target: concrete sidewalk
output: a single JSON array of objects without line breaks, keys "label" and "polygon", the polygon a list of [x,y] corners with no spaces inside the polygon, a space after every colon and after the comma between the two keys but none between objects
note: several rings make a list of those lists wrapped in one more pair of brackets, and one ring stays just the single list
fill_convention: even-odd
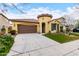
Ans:
[{"label": "concrete sidewalk", "polygon": [[79,40],[74,41],[62,44],[59,43],[55,41],[43,36],[40,34],[20,34],[16,36],[14,45],[13,46],[11,49],[11,50],[8,55],[9,56],[64,56],[71,55],[76,56],[74,55],[79,55]]}]

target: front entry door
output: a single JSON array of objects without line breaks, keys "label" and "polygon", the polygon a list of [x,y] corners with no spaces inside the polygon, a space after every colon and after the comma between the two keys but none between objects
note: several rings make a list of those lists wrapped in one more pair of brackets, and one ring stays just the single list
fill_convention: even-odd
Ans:
[{"label": "front entry door", "polygon": [[42,33],[45,33],[45,23],[42,23]]},{"label": "front entry door", "polygon": [[63,26],[60,27],[60,32],[63,32]]}]

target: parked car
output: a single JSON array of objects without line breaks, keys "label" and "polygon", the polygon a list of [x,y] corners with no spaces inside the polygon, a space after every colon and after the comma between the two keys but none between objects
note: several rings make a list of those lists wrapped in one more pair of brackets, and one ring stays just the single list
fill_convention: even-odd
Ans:
[{"label": "parked car", "polygon": [[79,32],[79,28],[75,28],[74,30],[73,28],[73,32]]}]

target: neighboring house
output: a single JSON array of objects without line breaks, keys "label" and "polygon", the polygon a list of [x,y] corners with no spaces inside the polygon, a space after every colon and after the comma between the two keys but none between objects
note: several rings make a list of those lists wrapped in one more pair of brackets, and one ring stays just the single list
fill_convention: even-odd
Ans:
[{"label": "neighboring house", "polygon": [[8,32],[8,28],[10,25],[8,18],[2,14],[0,14],[0,33],[2,28],[4,26],[5,26],[6,32],[7,33]]},{"label": "neighboring house", "polygon": [[51,33],[55,32],[59,32],[64,29],[60,27],[62,26],[60,19],[61,18],[57,19],[52,19],[52,15],[48,14],[40,14],[42,15],[38,15],[37,18],[38,19],[10,19],[12,22],[12,28],[18,32],[16,33],[46,33],[53,32]]}]

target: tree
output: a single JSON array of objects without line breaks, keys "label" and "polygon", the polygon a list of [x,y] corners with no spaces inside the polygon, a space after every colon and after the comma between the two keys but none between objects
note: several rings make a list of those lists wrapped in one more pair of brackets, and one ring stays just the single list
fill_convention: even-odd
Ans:
[{"label": "tree", "polygon": [[79,21],[78,19],[75,27],[75,28],[79,28]]}]

